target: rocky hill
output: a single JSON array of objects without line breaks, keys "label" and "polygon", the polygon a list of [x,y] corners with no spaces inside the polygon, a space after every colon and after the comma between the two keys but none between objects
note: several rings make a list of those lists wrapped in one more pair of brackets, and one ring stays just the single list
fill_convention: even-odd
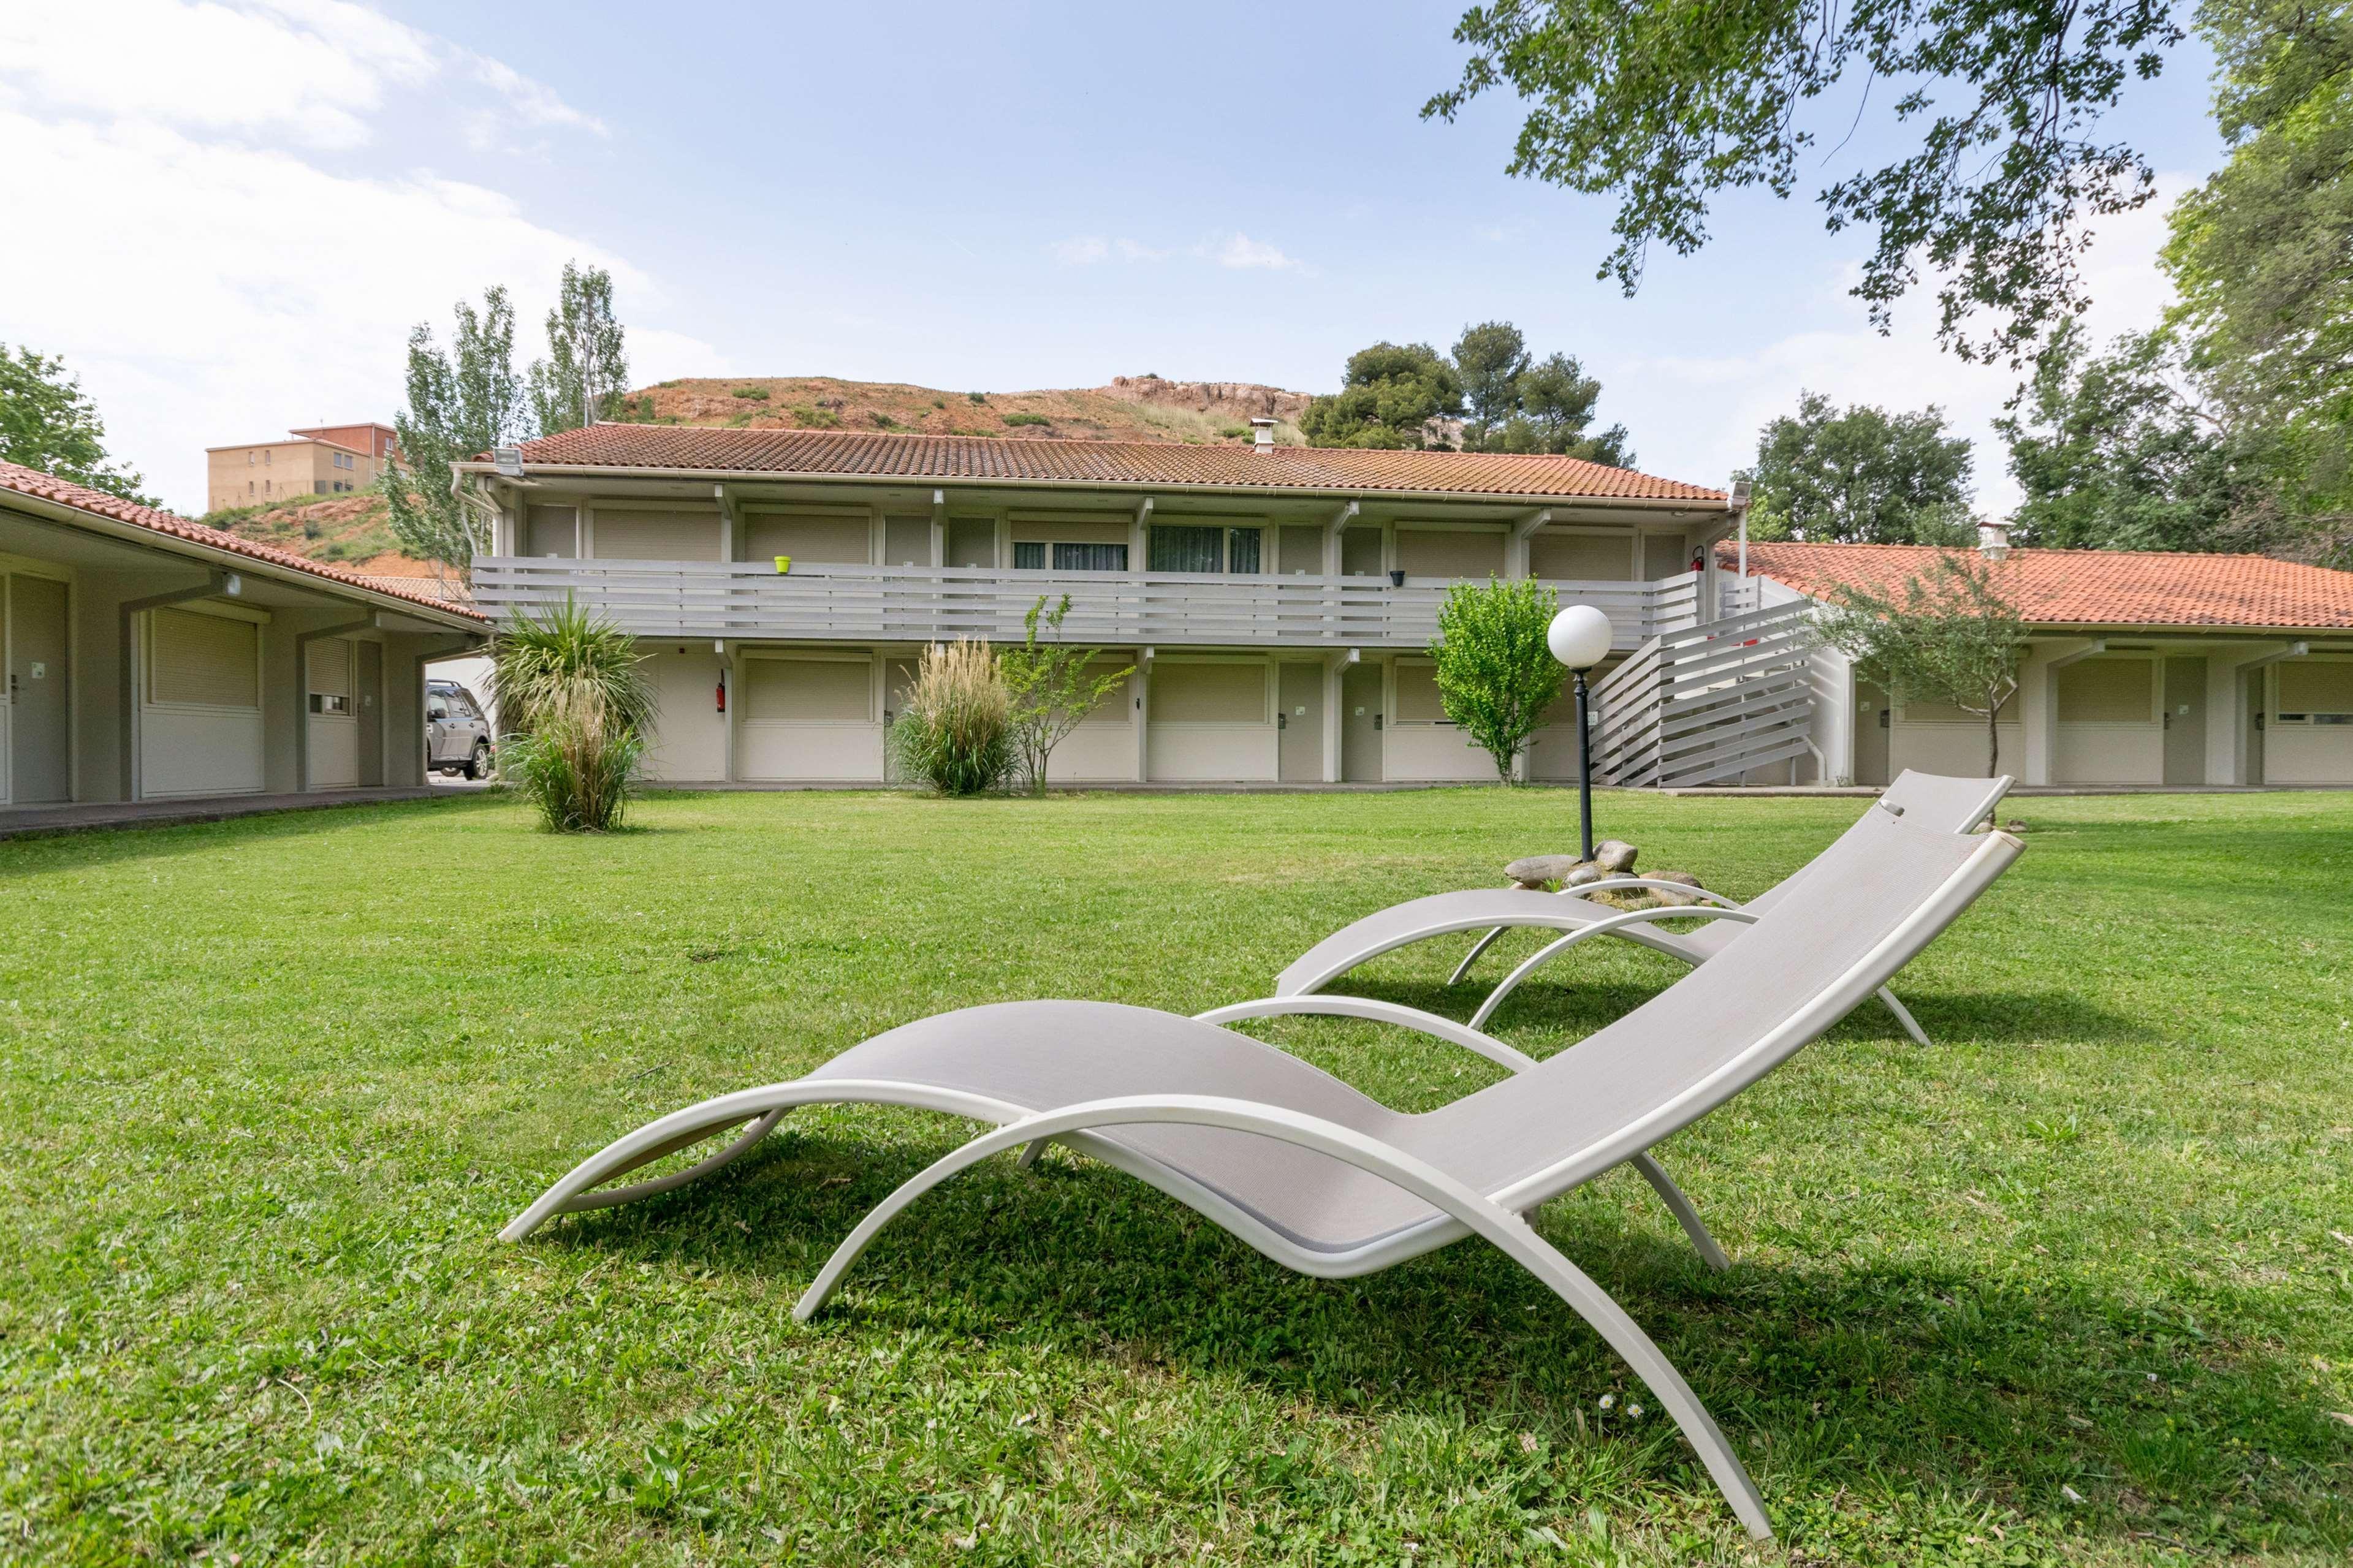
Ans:
[{"label": "rocky hill", "polygon": [[644,422],[750,428],[876,429],[923,434],[1185,442],[1194,444],[1248,443],[1250,417],[1274,417],[1277,441],[1303,445],[1296,422],[1310,400],[1307,394],[1247,383],[1181,383],[1145,375],[1116,378],[1103,387],[1012,392],[961,391],[818,377],[754,377],[670,381],[630,394],[628,417]]},{"label": "rocky hill", "polygon": [[197,521],[236,534],[363,574],[384,576],[425,576],[434,573],[429,563],[401,554],[389,527],[385,504],[380,495],[368,492],[324,498],[299,499],[275,504],[225,510],[206,514]]}]

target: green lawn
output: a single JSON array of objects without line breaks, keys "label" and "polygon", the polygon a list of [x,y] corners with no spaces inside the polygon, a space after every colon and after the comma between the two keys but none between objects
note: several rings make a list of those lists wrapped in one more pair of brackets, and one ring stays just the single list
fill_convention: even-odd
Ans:
[{"label": "green lawn", "polygon": [[[659,1110],[801,1070],[884,1026],[953,1005],[1046,994],[1195,1009],[1261,994],[1299,949],[1360,911],[1409,894],[1493,879],[1504,858],[1568,844],[1574,804],[1561,794],[1461,791],[1331,797],[1101,797],[952,803],[887,795],[655,796],[627,835],[559,842],[508,802],[477,798],[0,846],[0,1558],[85,1563],[1461,1563],[2346,1561],[2352,1536],[2353,1315],[2353,796],[2025,800],[2027,856],[1901,986],[1937,1046],[1916,1049],[1872,1007],[1663,1152],[1737,1262],[1711,1275],[1641,1181],[1624,1171],[1541,1210],[1537,1224],[1650,1329],[1734,1436],[1763,1488],[1782,1542],[1752,1550],[1677,1436],[1599,1340],[1540,1287],[1474,1241],[1352,1283],[1295,1278],[1138,1183],[1057,1152],[1031,1176],[999,1160],[932,1195],[882,1238],[809,1328],[789,1322],[794,1297],[866,1206],[967,1133],[947,1119],[870,1109],[797,1113],[761,1151],[702,1186],[501,1246],[491,1233],[577,1158]],[[1856,802],[1604,799],[1601,826],[1738,896],[1763,889],[1831,838]],[[1438,1104],[1494,1076],[1477,1058],[1363,1025],[1286,1020],[1265,1034],[1401,1107]],[[1563,1047],[1680,973],[1652,953],[1587,951],[1514,997],[1497,1028],[1537,1055]],[[1472,994],[1442,990],[1461,938],[1367,969],[1362,989],[1465,1015]]]}]

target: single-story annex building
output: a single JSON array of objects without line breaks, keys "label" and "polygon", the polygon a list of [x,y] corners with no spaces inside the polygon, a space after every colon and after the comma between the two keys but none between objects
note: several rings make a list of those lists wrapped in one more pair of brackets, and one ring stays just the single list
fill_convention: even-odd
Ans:
[{"label": "single-story annex building", "polygon": [[425,665],[483,644],[487,622],[469,607],[317,562],[24,468],[0,462],[0,662],[7,677],[0,702],[0,805],[16,807],[421,784]]},{"label": "single-story annex building", "polygon": [[[2001,770],[2030,784],[2199,785],[2353,784],[2353,574],[2251,555],[2009,548],[2004,529],[1987,528],[1978,555],[1998,592],[2017,609],[2030,634],[2018,693],[1998,717]],[[1906,767],[1947,773],[1983,773],[1988,736],[1984,717],[1884,691],[1857,678],[1841,655],[1823,648],[1815,654],[1815,756],[1800,775],[1882,784]],[[1931,571],[1936,552],[1927,547],[1771,542],[1748,545],[1746,567],[1765,601],[1800,595],[1822,602],[1848,584],[1884,593]]]}]

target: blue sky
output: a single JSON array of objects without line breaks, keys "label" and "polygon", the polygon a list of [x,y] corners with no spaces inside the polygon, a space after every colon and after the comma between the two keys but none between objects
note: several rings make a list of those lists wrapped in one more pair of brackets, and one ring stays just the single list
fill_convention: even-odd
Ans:
[{"label": "blue sky", "polygon": [[[1141,372],[1329,389],[1349,352],[1380,337],[1448,343],[1466,322],[1499,316],[1587,362],[1648,469],[1716,483],[1753,448],[1757,426],[1811,385],[1843,400],[1944,404],[1977,435],[2015,379],[1938,353],[1927,300],[1905,302],[1894,338],[1876,338],[1846,289],[1862,242],[1825,234],[1810,199],[1728,198],[1700,256],[1656,255],[1634,299],[1597,279],[1612,206],[1502,174],[1519,115],[1508,97],[1483,100],[1452,126],[1419,120],[1419,104],[1457,74],[1453,5],[1067,7],[343,4],[337,0],[92,0],[0,16],[0,205],[103,221],[85,246],[0,248],[0,339],[69,354],[101,401],[120,449],[174,505],[201,507],[201,449],[320,418],[386,416],[396,401],[405,327],[495,281],[513,287],[533,330],[566,256],[613,265],[638,376],[821,373],[983,390],[1087,384]],[[2108,124],[2146,149],[2173,193],[2215,165],[2204,56],[2189,45]],[[2155,211],[2112,222],[2093,263],[2096,327],[2143,325],[2163,304]],[[1884,146],[1892,128],[1875,109],[1808,187]],[[1979,445],[1979,495],[1997,512],[2010,501],[1998,447]],[[1821,109],[1834,142],[1856,111],[1852,99]]]}]

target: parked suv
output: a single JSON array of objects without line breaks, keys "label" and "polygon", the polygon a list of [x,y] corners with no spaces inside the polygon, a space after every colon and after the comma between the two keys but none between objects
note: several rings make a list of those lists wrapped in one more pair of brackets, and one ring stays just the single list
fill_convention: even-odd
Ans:
[{"label": "parked suv", "polygon": [[436,679],[427,683],[426,721],[427,768],[478,780],[488,777],[491,770],[493,751],[490,725],[479,704],[465,688],[454,681]]}]

